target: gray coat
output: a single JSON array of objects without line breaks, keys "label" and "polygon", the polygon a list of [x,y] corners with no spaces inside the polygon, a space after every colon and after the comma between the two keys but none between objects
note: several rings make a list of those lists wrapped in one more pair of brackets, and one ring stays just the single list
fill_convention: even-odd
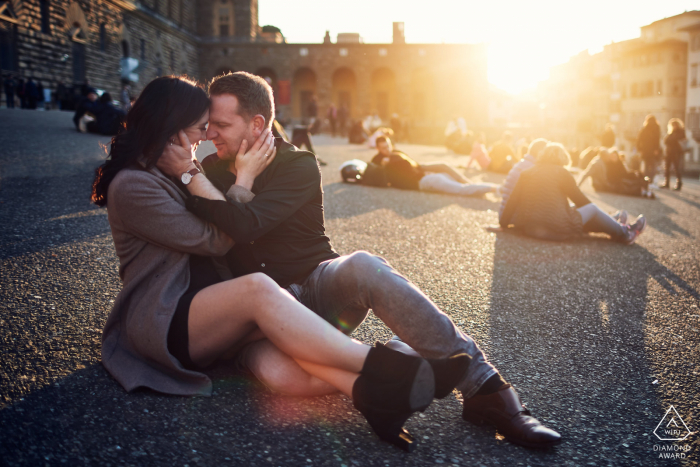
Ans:
[{"label": "gray coat", "polygon": [[111,375],[128,391],[143,386],[165,393],[179,395],[211,394],[212,384],[209,378],[202,373],[186,370],[167,350],[168,330],[178,302],[190,284],[189,255],[222,256],[233,246],[233,241],[213,226],[199,219],[185,208],[185,194],[157,168],[148,170],[124,169],[111,182],[108,193],[108,217],[120,265],[119,272],[124,287],[116,299],[103,331],[102,362]]}]

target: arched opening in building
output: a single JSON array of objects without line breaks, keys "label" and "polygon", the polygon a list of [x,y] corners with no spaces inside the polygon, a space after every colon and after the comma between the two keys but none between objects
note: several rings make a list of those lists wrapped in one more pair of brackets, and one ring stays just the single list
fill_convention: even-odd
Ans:
[{"label": "arched opening in building", "polygon": [[433,93],[434,79],[432,73],[425,68],[418,68],[413,71],[411,77],[411,113],[416,122],[426,122],[432,120],[434,113],[434,104]]},{"label": "arched opening in building", "polygon": [[278,89],[277,85],[278,81],[277,75],[273,69],[266,67],[264,67],[257,70],[254,74],[263,78],[272,88],[276,104],[277,102],[277,93]]},{"label": "arched opening in building", "polygon": [[316,93],[317,83],[317,78],[315,73],[309,68],[300,68],[295,73],[293,77],[292,88],[292,109],[293,117],[297,119],[308,118],[308,112],[309,104]]},{"label": "arched opening in building", "polygon": [[395,75],[389,68],[379,68],[372,73],[371,82],[371,100],[372,110],[377,112],[381,119],[387,121],[395,111],[396,106],[395,99]]},{"label": "arched opening in building", "polygon": [[336,104],[339,109],[344,106],[348,109],[348,115],[352,118],[356,117],[358,112],[356,108],[357,90],[356,77],[354,72],[350,68],[343,67],[336,70],[332,76],[332,99]]}]

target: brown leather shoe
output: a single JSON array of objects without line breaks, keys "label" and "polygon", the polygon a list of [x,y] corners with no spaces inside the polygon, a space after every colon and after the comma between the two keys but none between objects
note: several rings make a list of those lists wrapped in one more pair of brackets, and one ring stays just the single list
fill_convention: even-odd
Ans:
[{"label": "brown leather shoe", "polygon": [[464,400],[462,418],[477,425],[492,424],[507,439],[513,443],[532,448],[547,448],[558,444],[561,440],[561,436],[556,432],[542,425],[538,420],[531,416],[530,411],[523,406],[516,391],[510,386],[488,395],[477,395]]}]

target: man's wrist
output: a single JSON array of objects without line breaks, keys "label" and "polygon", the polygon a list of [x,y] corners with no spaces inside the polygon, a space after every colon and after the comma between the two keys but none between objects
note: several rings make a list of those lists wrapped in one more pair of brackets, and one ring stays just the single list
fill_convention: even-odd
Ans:
[{"label": "man's wrist", "polygon": [[247,189],[247,190],[251,191],[254,183],[255,177],[247,176],[247,175],[243,173],[239,173],[239,174],[236,179],[235,185],[237,185]]}]

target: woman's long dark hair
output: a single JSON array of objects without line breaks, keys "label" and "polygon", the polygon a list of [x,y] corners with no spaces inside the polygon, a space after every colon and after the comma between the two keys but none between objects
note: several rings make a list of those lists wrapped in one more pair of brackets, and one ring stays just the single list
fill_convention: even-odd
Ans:
[{"label": "woman's long dark hair", "polygon": [[169,139],[179,131],[196,123],[208,108],[210,103],[207,94],[198,83],[183,77],[169,76],[154,79],[145,88],[128,113],[125,126],[117,135],[112,138],[108,158],[95,172],[96,176],[93,182],[91,200],[99,206],[106,206],[109,185],[119,171],[134,164],[139,157],[143,156],[147,168],[153,167],[162,153]]}]

